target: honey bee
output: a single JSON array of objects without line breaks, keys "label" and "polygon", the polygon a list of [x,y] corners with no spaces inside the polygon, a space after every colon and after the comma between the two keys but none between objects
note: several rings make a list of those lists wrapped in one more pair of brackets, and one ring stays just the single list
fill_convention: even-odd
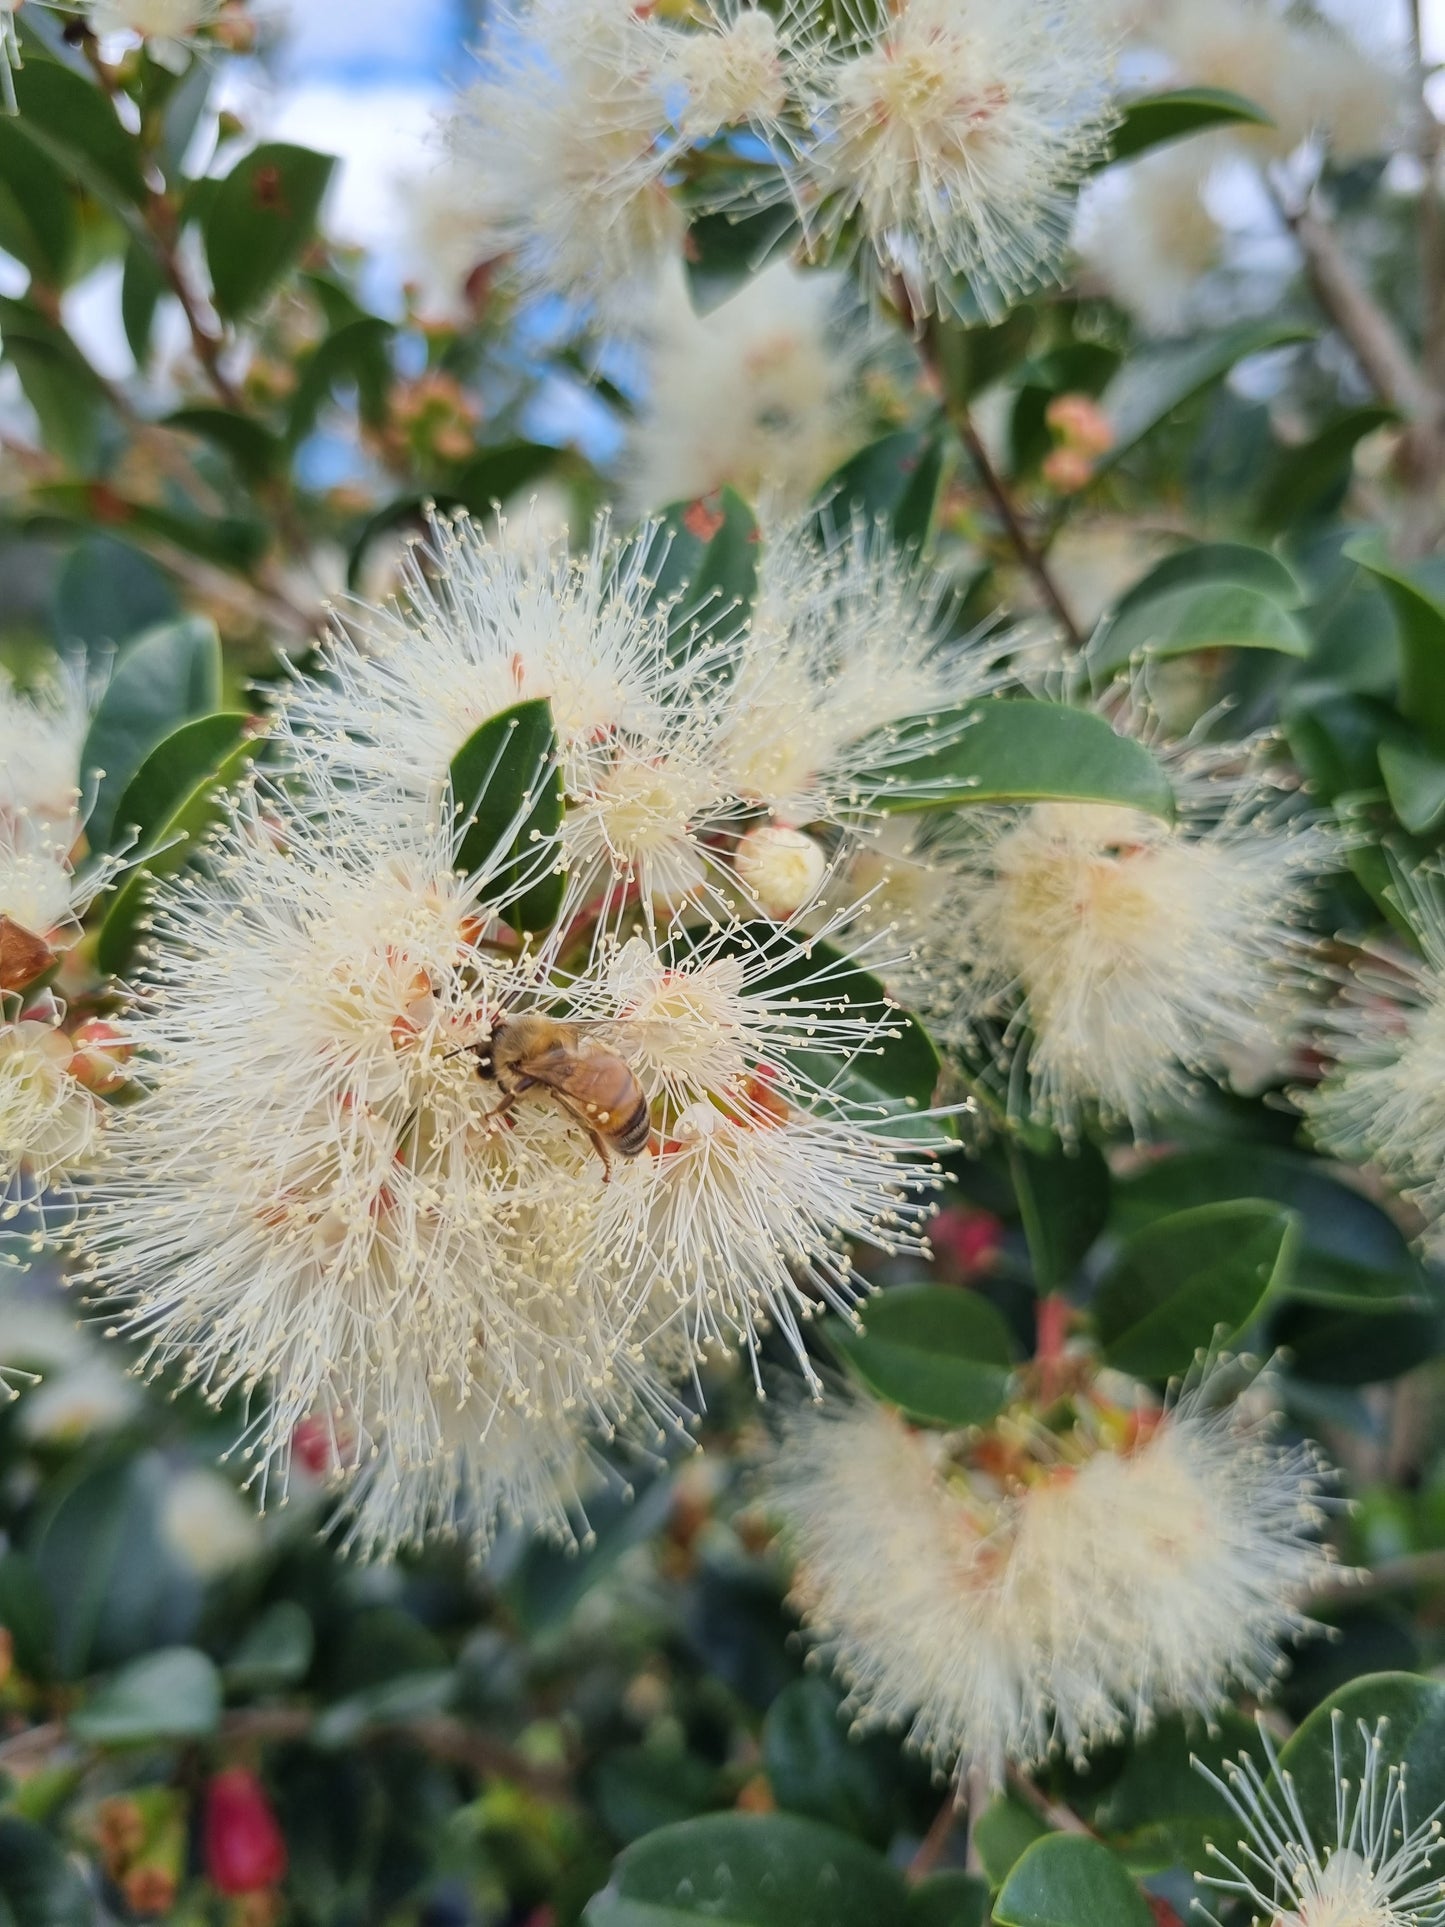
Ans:
[{"label": "honey bee", "polygon": [[605,1184],[611,1177],[610,1152],[634,1159],[647,1147],[651,1126],[648,1102],[627,1061],[592,1039],[587,1024],[561,1021],[539,1014],[512,1016],[503,1014],[494,1021],[489,1039],[471,1047],[480,1077],[496,1083],[503,1094],[502,1102],[487,1114],[494,1119],[503,1116],[529,1090],[545,1091],[585,1130],[602,1162]]}]

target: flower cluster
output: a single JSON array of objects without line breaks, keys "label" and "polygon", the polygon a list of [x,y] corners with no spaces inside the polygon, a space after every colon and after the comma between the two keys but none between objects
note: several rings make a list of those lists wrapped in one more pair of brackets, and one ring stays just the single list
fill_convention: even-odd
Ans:
[{"label": "flower cluster", "polygon": [[739,213],[778,199],[790,201],[811,247],[831,248],[855,231],[882,290],[901,284],[914,313],[975,303],[991,314],[1048,273],[1063,249],[1073,187],[1103,150],[1112,118],[1113,42],[1095,9],[1047,0],[912,0],[879,18],[846,9],[840,28],[793,7],[776,16],[738,0],[716,0],[679,23],[621,0],[536,0],[493,19],[482,77],[463,103],[450,138],[472,230],[474,262],[506,255],[523,291],[561,293],[623,321],[629,292],[677,251],[683,219],[675,188],[694,179],[704,205]]},{"label": "flower cluster", "polygon": [[1260,1916],[1284,1927],[1321,1927],[1337,1922],[1350,1927],[1438,1927],[1445,1918],[1445,1882],[1437,1872],[1442,1836],[1440,1809],[1411,1825],[1408,1811],[1405,1767],[1385,1764],[1386,1720],[1371,1728],[1361,1720],[1347,1741],[1344,1716],[1336,1709],[1331,1717],[1335,1796],[1334,1839],[1316,1841],[1289,1770],[1282,1766],[1264,1722],[1258,1726],[1269,1777],[1248,1754],[1227,1767],[1223,1778],[1200,1765],[1198,1769],[1223,1797],[1243,1831],[1232,1856],[1211,1842],[1212,1870],[1196,1877],[1222,1894],[1244,1900]]},{"label": "flower cluster", "polygon": [[100,1098],[121,1083],[123,1055],[114,1028],[95,1015],[68,1022],[65,1002],[48,984],[79,931],[79,916],[109,877],[113,864],[75,868],[83,840],[80,779],[82,747],[90,716],[91,695],[83,675],[72,668],[56,684],[28,697],[0,679],[0,1220],[11,1221],[46,1194],[60,1193],[95,1150],[101,1119]]},{"label": "flower cluster", "polygon": [[766,1501],[785,1526],[796,1560],[792,1598],[810,1632],[850,1688],[850,1709],[867,1722],[907,1725],[911,1741],[939,1766],[975,1767],[997,1780],[1006,1763],[1035,1764],[1058,1748],[1071,1756],[1147,1723],[1163,1706],[1209,1714],[1237,1683],[1258,1692],[1281,1670],[1283,1641],[1309,1628],[1298,1603],[1327,1570],[1319,1498],[1327,1478],[1312,1449],[1278,1443],[1252,1397],[1227,1403],[1230,1368],[1216,1362],[1163,1407],[1140,1384],[1087,1373],[1065,1399],[1032,1391],[984,1430],[962,1434],[919,1433],[883,1407],[844,1399],[792,1414],[766,1480]]},{"label": "flower cluster", "polygon": [[[337,629],[316,676],[294,679],[276,722],[277,773],[241,794],[197,870],[160,887],[125,1040],[143,1098],[112,1120],[108,1160],[87,1189],[90,1284],[153,1369],[173,1369],[211,1398],[251,1401],[246,1444],[260,1481],[285,1481],[297,1432],[321,1427],[329,1465],[350,1487],[352,1543],[384,1554],[440,1528],[484,1544],[497,1518],[517,1515],[564,1536],[573,1531],[597,1441],[652,1451],[681,1427],[679,1391],[716,1350],[757,1357],[760,1331],[778,1328],[809,1372],[801,1325],[824,1305],[852,1316],[855,1248],[918,1249],[937,1174],[927,1155],[940,1130],[857,1075],[909,1022],[859,970],[798,925],[854,829],[866,769],[885,770],[917,719],[988,684],[988,653],[943,633],[937,591],[858,528],[829,545],[783,529],[760,559],[758,602],[749,620],[656,594],[649,566],[667,559],[655,535],[620,544],[603,524],[581,557],[536,532],[441,521],[412,559],[407,602]],[[479,796],[454,795],[450,768],[467,741],[522,704],[546,700],[557,747],[520,792],[498,795],[508,721]],[[536,788],[557,782],[561,821],[536,827]],[[494,832],[477,857],[479,816]]]}]

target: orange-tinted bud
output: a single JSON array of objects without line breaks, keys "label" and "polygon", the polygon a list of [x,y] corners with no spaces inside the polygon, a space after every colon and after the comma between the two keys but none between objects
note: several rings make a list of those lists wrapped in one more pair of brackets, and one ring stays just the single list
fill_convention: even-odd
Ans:
[{"label": "orange-tinted bud", "polygon": [[126,1081],[126,1067],[134,1049],[124,1041],[119,1031],[103,1019],[91,1018],[82,1023],[71,1036],[74,1050],[69,1066],[70,1074],[97,1095],[109,1095]]}]

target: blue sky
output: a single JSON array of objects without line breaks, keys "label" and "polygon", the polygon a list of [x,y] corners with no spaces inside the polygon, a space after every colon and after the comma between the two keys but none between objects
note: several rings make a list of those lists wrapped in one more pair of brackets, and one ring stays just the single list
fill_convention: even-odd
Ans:
[{"label": "blue sky", "polygon": [[289,22],[285,67],[290,81],[344,81],[358,87],[405,84],[434,85],[456,61],[458,48],[467,35],[467,9],[461,0],[287,0],[283,10]]}]

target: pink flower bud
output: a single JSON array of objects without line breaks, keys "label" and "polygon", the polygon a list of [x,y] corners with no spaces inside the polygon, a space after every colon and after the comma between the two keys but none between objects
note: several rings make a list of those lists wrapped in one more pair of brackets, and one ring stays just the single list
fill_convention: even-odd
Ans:
[{"label": "pink flower bud", "polygon": [[69,1066],[70,1074],[97,1095],[107,1095],[119,1088],[126,1080],[126,1065],[132,1053],[132,1047],[124,1042],[116,1028],[102,1019],[92,1018],[79,1025],[72,1035],[74,1050]]},{"label": "pink flower bud", "polygon": [[214,1776],[207,1785],[204,1818],[204,1858],[207,1878],[220,1893],[233,1896],[251,1894],[277,1885],[287,1871],[287,1849],[268,1796],[256,1776],[245,1768],[230,1768]]}]

